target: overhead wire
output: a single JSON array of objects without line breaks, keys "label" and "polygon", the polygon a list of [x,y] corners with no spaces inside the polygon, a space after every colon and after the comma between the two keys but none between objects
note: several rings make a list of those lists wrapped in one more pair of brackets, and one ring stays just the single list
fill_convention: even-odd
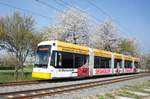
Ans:
[{"label": "overhead wire", "polygon": [[[41,14],[36,12],[30,11],[32,10],[24,9],[19,7],[13,6],[15,5],[11,5],[7,3],[5,3],[0,1],[0,5],[2,5],[12,8],[17,9],[22,11],[31,13],[37,16],[43,17],[43,18],[47,19],[51,19],[53,18],[45,15],[43,15]],[[98,20],[95,16],[91,15],[85,11],[81,10],[81,9],[66,2],[62,0],[58,0],[61,2],[57,2],[57,0],[55,0],[57,4],[58,3],[60,6],[61,4],[61,3],[66,7],[72,7],[82,12],[83,13],[88,15],[92,17],[94,20],[91,20],[96,24],[98,24],[99,21],[102,21],[100,20]],[[123,28],[122,24],[113,18],[111,18],[113,17],[101,8],[92,2],[93,1],[87,0],[89,4],[90,4],[96,8],[102,13],[107,16],[111,19],[121,27],[122,27],[122,30]],[[44,5],[50,8],[60,12],[64,12],[63,11],[47,3],[40,0],[34,0],[42,4],[43,5]],[[123,31],[119,29],[119,31],[125,33]]]},{"label": "overhead wire", "polygon": [[7,6],[7,7],[15,9],[20,10],[24,12],[26,12],[34,14],[34,15],[42,17],[46,19],[52,19],[52,17],[46,16],[36,12],[34,12],[30,10],[24,9],[19,7],[13,6],[15,5],[11,5],[7,3],[5,3],[0,1],[0,5]]},{"label": "overhead wire", "polygon": [[[102,21],[102,20],[97,19],[95,16],[91,15],[85,11],[80,9],[80,8],[77,7],[73,5],[68,3],[69,2],[65,2],[64,0],[60,0],[58,1],[65,5],[69,7],[75,8],[76,9],[87,15],[89,15],[92,19],[92,20],[95,24],[99,24],[99,21],[103,22]],[[56,1],[58,0],[54,0]]]},{"label": "overhead wire", "polygon": [[[90,0],[87,0],[88,3],[98,9],[98,11],[99,11],[103,14],[110,18],[111,20],[117,24],[119,24],[117,25],[123,29],[125,29],[127,32],[132,33],[130,31],[125,28],[124,27],[119,21],[115,19],[109,14],[100,7],[95,4]],[[119,29],[119,31],[128,35],[127,33],[122,31],[122,30]]]},{"label": "overhead wire", "polygon": [[[51,5],[41,0],[34,0],[39,3],[40,3],[40,4],[45,6],[56,11],[60,13],[63,13],[64,11],[60,9],[58,9],[58,8]],[[72,15],[71,15],[71,17],[77,17]]]},{"label": "overhead wire", "polygon": [[48,7],[49,8],[53,9],[59,12],[62,12],[62,10],[55,7],[41,0],[34,0],[37,2],[43,5]]},{"label": "overhead wire", "polygon": [[[71,8],[71,7],[74,8],[82,12],[83,13],[87,15],[87,14],[89,15],[86,11],[84,11],[72,5],[68,4],[68,3],[64,2],[63,1],[61,2],[61,0],[60,0],[60,2],[58,2],[55,0],[56,3],[62,6],[62,3],[64,7]],[[63,11],[57,8],[57,7],[55,7],[41,0],[34,0],[39,3],[50,8],[62,13]],[[90,20],[96,24],[98,24],[98,20],[96,19],[95,18],[97,18],[95,17],[94,19],[94,16],[91,16],[93,20]],[[61,2],[61,3],[60,2]]]},{"label": "overhead wire", "polygon": [[[125,29],[122,27],[124,27],[121,23],[114,19],[114,18],[101,8],[94,4],[92,1],[88,0],[87,0],[89,4],[90,4],[95,7],[101,12],[112,20],[120,27],[123,29]],[[97,25],[99,25],[99,21],[102,22],[104,22],[102,20],[98,20],[95,16],[91,15],[88,14],[90,13],[88,13],[85,11],[84,11],[77,7],[73,5],[68,3],[69,2],[65,2],[64,0],[59,0],[59,2],[56,3],[62,2],[62,4],[63,4],[69,7],[72,7],[82,12],[83,13],[84,13],[90,16],[95,20],[94,23],[96,22]],[[130,35],[125,32],[118,28],[118,32],[119,30],[120,32],[125,34],[128,35]],[[132,32],[130,32],[127,30],[130,34]],[[58,0],[56,0],[54,0],[56,1]]]}]

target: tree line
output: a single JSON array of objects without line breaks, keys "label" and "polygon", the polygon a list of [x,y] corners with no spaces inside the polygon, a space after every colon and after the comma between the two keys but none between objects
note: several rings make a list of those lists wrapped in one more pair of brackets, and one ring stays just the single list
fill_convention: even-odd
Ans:
[{"label": "tree line", "polygon": [[67,9],[61,13],[57,14],[56,21],[56,23],[51,25],[46,28],[44,28],[42,32],[37,31],[35,22],[32,16],[28,15],[24,15],[19,12],[15,12],[11,15],[5,16],[1,16],[0,19],[0,49],[3,49],[7,51],[11,57],[10,59],[11,61],[14,57],[15,59],[15,71],[14,75],[18,78],[18,70],[21,69],[22,73],[22,78],[23,76],[23,67],[28,55],[32,55],[35,51],[39,42],[46,40],[57,40],[74,43],[75,44],[83,45],[104,50],[116,52],[123,54],[135,56],[140,56],[140,54],[139,45],[135,39],[129,38],[124,38],[119,36],[119,33],[112,20],[110,19],[104,20],[103,22],[99,22],[99,24],[94,24],[90,22],[90,17],[86,14],[85,14],[78,10],[73,8],[69,8]]}]

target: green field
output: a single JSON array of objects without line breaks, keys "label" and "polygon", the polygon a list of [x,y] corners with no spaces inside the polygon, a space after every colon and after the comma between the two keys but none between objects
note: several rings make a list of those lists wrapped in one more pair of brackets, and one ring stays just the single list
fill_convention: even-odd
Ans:
[{"label": "green field", "polygon": [[[11,82],[16,81],[15,77],[14,76],[14,70],[0,70],[0,83]],[[33,66],[26,66],[28,67],[24,67],[24,78],[22,79],[20,75],[21,75],[21,71],[20,73],[21,70],[19,70],[19,76],[17,81],[26,80],[37,80],[31,77],[31,75]]]}]

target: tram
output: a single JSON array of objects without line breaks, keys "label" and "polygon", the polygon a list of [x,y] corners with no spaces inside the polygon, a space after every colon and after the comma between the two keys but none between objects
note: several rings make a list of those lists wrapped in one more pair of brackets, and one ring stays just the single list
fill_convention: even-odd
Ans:
[{"label": "tram", "polygon": [[55,40],[57,41],[44,41],[38,44],[38,48],[37,49],[35,62],[34,67],[32,73],[32,77],[37,78],[50,79],[61,78],[80,77],[88,77],[102,75],[109,75],[131,73],[135,73],[139,72],[138,66],[139,58],[134,57],[116,53],[87,47],[70,43],[59,41]]}]

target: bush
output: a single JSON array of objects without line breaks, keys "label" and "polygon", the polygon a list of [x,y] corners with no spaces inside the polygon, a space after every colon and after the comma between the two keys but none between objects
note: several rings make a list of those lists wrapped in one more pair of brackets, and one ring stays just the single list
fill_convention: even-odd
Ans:
[{"label": "bush", "polygon": [[17,59],[13,56],[8,55],[10,56],[6,56],[0,59],[0,70],[4,70],[11,69],[9,70],[15,69],[15,67],[18,63]]},{"label": "bush", "polygon": [[10,67],[0,66],[0,70],[14,70],[16,68],[14,67]]},{"label": "bush", "polygon": [[150,53],[146,54],[144,54],[141,58],[141,63],[140,64],[142,69],[144,69],[148,71],[150,71]]}]

